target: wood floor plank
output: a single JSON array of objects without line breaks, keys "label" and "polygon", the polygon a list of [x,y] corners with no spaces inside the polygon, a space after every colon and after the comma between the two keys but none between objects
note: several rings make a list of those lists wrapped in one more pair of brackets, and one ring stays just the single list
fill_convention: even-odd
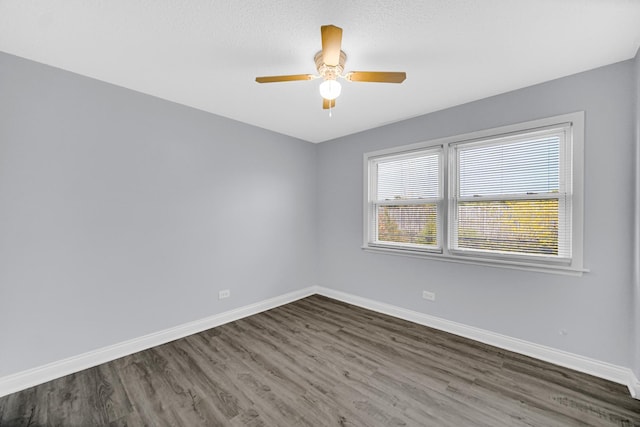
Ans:
[{"label": "wood floor plank", "polygon": [[460,337],[316,295],[243,319],[0,398],[0,426],[108,426],[112,427],[159,426],[438,426],[502,426],[517,427],[550,426],[640,426],[640,401],[631,398],[624,386]]}]

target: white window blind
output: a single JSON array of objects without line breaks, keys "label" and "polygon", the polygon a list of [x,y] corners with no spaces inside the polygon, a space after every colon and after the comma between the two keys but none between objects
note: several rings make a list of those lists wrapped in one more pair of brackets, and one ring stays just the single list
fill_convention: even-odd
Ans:
[{"label": "white window blind", "polygon": [[450,247],[453,252],[479,254],[488,253],[524,257],[543,257],[560,260],[571,259],[571,157],[567,150],[566,137],[567,129],[563,127],[468,143],[458,143],[451,146],[455,172],[453,178],[454,190],[451,195]]},{"label": "white window blind", "polygon": [[576,112],[521,123],[366,153],[364,157],[364,198],[363,249],[381,253],[400,254],[463,263],[487,265],[564,274],[583,274],[583,264],[584,112]]},{"label": "white window blind", "polygon": [[442,182],[441,177],[442,147],[434,149],[391,156],[375,160],[371,164],[371,186],[370,211],[371,229],[370,243],[381,245],[401,245],[423,250],[439,250],[441,239],[440,235],[442,212]]}]

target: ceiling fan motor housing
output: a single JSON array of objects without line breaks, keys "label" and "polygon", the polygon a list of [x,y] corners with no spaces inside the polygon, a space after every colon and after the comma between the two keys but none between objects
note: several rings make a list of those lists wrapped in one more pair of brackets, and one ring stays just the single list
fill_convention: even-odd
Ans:
[{"label": "ceiling fan motor housing", "polygon": [[314,59],[318,73],[324,80],[335,80],[343,74],[344,68],[346,60],[346,56],[345,52],[341,50],[340,52],[340,56],[338,65],[334,66],[330,66],[325,64],[322,51],[317,52]]}]

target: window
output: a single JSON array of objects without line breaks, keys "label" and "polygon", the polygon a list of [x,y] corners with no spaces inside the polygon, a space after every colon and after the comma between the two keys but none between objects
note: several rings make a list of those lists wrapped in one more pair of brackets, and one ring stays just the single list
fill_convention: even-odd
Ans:
[{"label": "window", "polygon": [[372,200],[370,206],[371,211],[370,218],[373,232],[371,244],[381,247],[401,247],[414,250],[440,251],[442,242],[440,230],[443,203],[441,171],[442,159],[442,147],[389,156],[371,160],[371,166],[375,171],[372,175],[375,179],[371,182]]},{"label": "window", "polygon": [[569,126],[540,131],[529,131],[512,136],[467,143],[451,144],[450,151],[452,158],[452,174],[453,191],[450,197],[452,209],[451,228],[451,251],[466,253],[542,257],[564,261],[571,258],[570,229],[571,196],[570,155],[567,151],[566,136]]},{"label": "window", "polygon": [[562,116],[366,154],[365,165],[367,187],[365,193],[365,249],[434,257],[451,261],[468,262],[547,270],[582,272],[582,217],[583,113],[574,113]]}]

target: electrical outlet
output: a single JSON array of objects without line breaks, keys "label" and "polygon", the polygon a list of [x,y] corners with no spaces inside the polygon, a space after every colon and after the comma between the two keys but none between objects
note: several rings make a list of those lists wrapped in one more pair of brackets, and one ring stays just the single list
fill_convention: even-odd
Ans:
[{"label": "electrical outlet", "polygon": [[431,301],[435,301],[436,297],[436,294],[432,292],[427,291],[423,291],[422,296],[422,298]]},{"label": "electrical outlet", "polygon": [[223,290],[219,291],[219,299],[224,299],[230,297],[230,290],[226,289],[228,290]]}]

